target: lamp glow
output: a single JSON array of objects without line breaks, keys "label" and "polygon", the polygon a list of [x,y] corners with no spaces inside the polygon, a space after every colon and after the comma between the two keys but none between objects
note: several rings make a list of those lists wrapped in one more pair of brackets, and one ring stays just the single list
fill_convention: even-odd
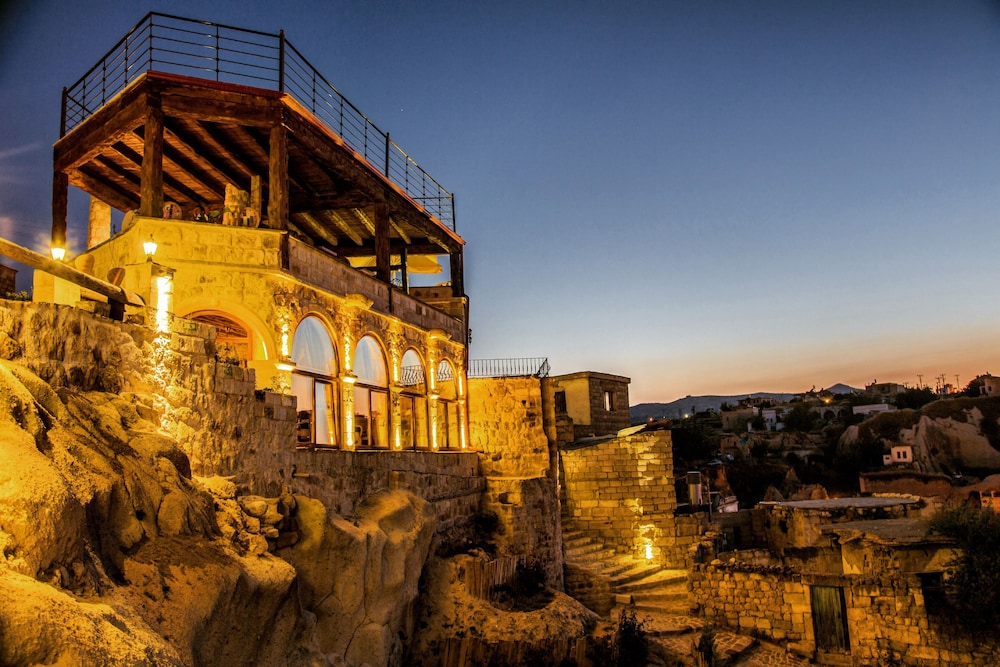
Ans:
[{"label": "lamp glow", "polygon": [[296,367],[296,363],[291,359],[286,357],[282,357],[274,364],[277,370],[285,372],[294,370]]},{"label": "lamp glow", "polygon": [[149,240],[143,243],[143,249],[147,259],[147,261],[152,261],[152,258],[156,251],[158,246],[154,239],[151,233]]},{"label": "lamp glow", "polygon": [[62,261],[65,257],[66,253],[66,249],[61,247],[51,247],[51,254],[53,258],[58,261]]}]

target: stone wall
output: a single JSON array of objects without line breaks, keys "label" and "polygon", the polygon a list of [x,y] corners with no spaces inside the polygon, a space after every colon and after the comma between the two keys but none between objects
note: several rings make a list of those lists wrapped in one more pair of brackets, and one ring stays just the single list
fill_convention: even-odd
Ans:
[{"label": "stone wall", "polygon": [[102,391],[129,396],[142,416],[161,425],[161,431],[174,437],[189,457],[192,473],[201,476],[229,476],[244,492],[274,497],[287,486],[296,493],[320,499],[332,511],[349,517],[362,499],[383,490],[404,489],[432,502],[442,527],[477,512],[486,483],[480,472],[478,455],[471,452],[363,452],[296,449],[295,444],[295,402],[291,396],[255,389],[254,372],[239,365],[215,361],[210,327],[179,319],[170,335],[158,335],[148,327],[116,322],[67,306],[0,301],[0,357],[22,364],[57,388],[64,387],[79,391]]},{"label": "stone wall", "polygon": [[689,584],[693,601],[698,605],[701,616],[711,623],[721,627],[737,629],[741,632],[792,645],[805,655],[811,655],[815,646],[813,634],[808,586],[803,583],[801,575],[791,573],[779,566],[753,565],[745,563],[722,564],[717,560],[711,564],[695,565],[689,575]]},{"label": "stone wall", "polygon": [[[928,615],[920,578],[914,573],[863,577],[802,574],[781,566],[765,564],[759,558],[746,562],[742,559],[695,566],[688,577],[692,595],[706,621],[715,625],[783,644],[794,652],[815,659],[820,664],[851,665],[857,667],[876,667],[889,664],[935,667],[965,666],[984,667],[996,664],[998,644],[978,638],[974,641],[955,635],[952,621],[946,617]],[[846,654],[817,652],[810,589],[814,585],[843,587],[850,649]]]},{"label": "stone wall", "polygon": [[522,477],[547,476],[550,466],[549,442],[545,430],[541,381],[535,377],[512,377],[508,378],[475,378],[469,380],[468,395],[468,409],[471,448],[483,454],[483,474]]},{"label": "stone wall", "polygon": [[564,515],[571,518],[575,527],[609,545],[616,545],[620,551],[644,559],[650,546],[654,560],[673,567],[683,567],[688,559],[690,546],[698,541],[700,530],[693,525],[698,519],[692,518],[682,535],[678,533],[678,523],[674,516],[676,504],[670,431],[663,430],[646,432],[587,445],[562,449],[561,454],[565,503]]}]

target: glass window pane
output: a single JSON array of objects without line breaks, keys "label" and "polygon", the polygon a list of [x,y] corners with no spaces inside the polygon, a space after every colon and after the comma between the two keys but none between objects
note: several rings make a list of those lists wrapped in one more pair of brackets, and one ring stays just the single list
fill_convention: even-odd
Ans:
[{"label": "glass window pane", "polygon": [[370,441],[370,390],[364,387],[355,386],[354,391],[354,420],[353,424],[354,432],[354,445],[361,448],[367,448],[371,446]]},{"label": "glass window pane", "polygon": [[317,381],[315,385],[315,412],[316,416],[315,431],[316,444],[329,445],[336,444],[335,419],[332,386],[328,383]]},{"label": "glass window pane", "polygon": [[313,414],[314,408],[313,381],[310,377],[293,373],[291,383],[292,394],[297,398],[297,418],[296,441],[299,444],[313,443]]},{"label": "glass window pane", "polygon": [[406,351],[402,358],[401,366],[400,383],[405,388],[408,393],[418,394],[422,394],[426,392],[425,385],[425,375],[423,365],[418,355],[412,349]]},{"label": "glass window pane", "polygon": [[336,375],[335,352],[329,336],[324,325],[318,318],[310,316],[303,319],[296,329],[293,339],[292,358],[299,370],[317,373],[329,376]]},{"label": "glass window pane", "polygon": [[448,438],[449,432],[447,419],[448,419],[447,401],[438,400],[436,408],[437,418],[436,430],[437,440],[437,444],[439,448],[449,448]]},{"label": "glass window pane", "polygon": [[360,383],[378,387],[387,387],[388,383],[385,360],[378,343],[371,336],[365,336],[358,342],[355,353],[354,366],[354,372]]},{"label": "glass window pane", "polygon": [[419,449],[427,449],[429,445],[429,440],[427,414],[427,400],[423,397],[416,397],[414,400],[414,417],[415,447]]},{"label": "glass window pane", "polygon": [[386,393],[373,391],[371,393],[371,415],[372,447],[385,448],[389,446],[388,433],[388,397]]},{"label": "glass window pane", "polygon": [[459,414],[459,405],[456,403],[448,403],[448,439],[450,447],[457,448],[461,447],[461,442],[459,430],[460,425]]},{"label": "glass window pane", "polygon": [[410,449],[414,447],[414,420],[413,422],[414,401],[413,397],[402,395],[400,399],[400,447],[404,449]]}]

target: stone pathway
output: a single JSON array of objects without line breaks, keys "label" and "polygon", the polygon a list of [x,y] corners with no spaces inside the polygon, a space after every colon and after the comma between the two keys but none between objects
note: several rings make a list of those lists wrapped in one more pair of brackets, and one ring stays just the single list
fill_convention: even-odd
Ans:
[{"label": "stone pathway", "polygon": [[812,664],[809,660],[785,651],[779,647],[771,645],[759,645],[749,651],[734,663],[734,667],[806,667]]}]

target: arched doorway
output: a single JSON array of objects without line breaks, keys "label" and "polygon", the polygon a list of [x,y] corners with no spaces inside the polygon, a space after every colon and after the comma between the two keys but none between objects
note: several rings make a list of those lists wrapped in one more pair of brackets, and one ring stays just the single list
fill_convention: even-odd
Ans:
[{"label": "arched doorway", "polygon": [[216,356],[218,360],[245,363],[253,358],[254,343],[251,331],[245,324],[229,314],[212,310],[202,310],[187,315],[186,319],[213,326],[216,330]]}]

